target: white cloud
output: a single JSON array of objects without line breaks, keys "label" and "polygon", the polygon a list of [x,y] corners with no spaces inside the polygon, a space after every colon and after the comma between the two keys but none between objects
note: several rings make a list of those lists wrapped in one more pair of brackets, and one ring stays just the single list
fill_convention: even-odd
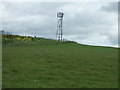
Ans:
[{"label": "white cloud", "polygon": [[118,14],[116,10],[117,6],[117,3],[71,3],[66,2],[68,3],[49,2],[45,3],[41,2],[37,3],[23,3],[25,2],[19,3],[15,3],[10,2],[12,3],[4,3],[4,13],[3,24],[6,31],[9,31],[16,34],[20,34],[25,35],[23,34],[35,35],[50,38],[55,38],[56,29],[57,23],[57,19],[56,15],[57,11],[62,11],[65,13],[63,21],[63,26],[64,38],[76,41],[80,43],[90,44],[95,45],[102,45],[115,46],[118,44],[117,41],[118,40],[117,37],[118,30],[117,25],[118,20],[117,15]]}]

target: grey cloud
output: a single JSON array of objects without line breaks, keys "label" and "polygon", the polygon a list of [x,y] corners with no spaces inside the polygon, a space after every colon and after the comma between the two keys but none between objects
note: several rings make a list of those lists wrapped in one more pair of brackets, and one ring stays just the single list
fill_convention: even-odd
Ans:
[{"label": "grey cloud", "polygon": [[101,10],[103,10],[109,12],[118,12],[118,2],[113,2],[109,3],[107,5],[103,5],[101,8]]},{"label": "grey cloud", "polygon": [[[90,44],[102,45],[105,44],[109,45],[113,45],[117,44],[115,34],[113,35],[108,32],[115,31],[116,33],[116,30],[117,29],[111,28],[116,25],[117,19],[117,14],[113,12],[112,14],[111,11],[108,10],[114,5],[110,3],[106,4],[102,3],[58,3],[53,2],[48,3],[5,3],[4,15],[5,13],[3,24],[6,31],[9,31],[13,33],[18,34],[25,35],[23,34],[33,35],[49,38],[55,38],[55,37],[57,22],[56,12],[59,11],[59,10],[64,12],[65,14],[63,20],[63,28],[64,38],[77,41],[78,42]],[[98,35],[100,37],[95,37]],[[100,41],[95,41],[98,40]],[[108,42],[110,43],[105,43]],[[109,13],[110,11],[110,15]],[[101,40],[100,38],[101,36]]]}]

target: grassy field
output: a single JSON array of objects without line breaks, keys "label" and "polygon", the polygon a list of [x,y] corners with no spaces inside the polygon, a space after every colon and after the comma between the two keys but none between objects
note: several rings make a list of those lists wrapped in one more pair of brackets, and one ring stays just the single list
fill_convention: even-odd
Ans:
[{"label": "grassy field", "polygon": [[[50,40],[44,41],[47,39],[43,39],[42,44],[32,44],[30,45],[14,44],[15,42],[10,43],[10,42],[5,43],[5,45],[3,42],[3,51],[2,55],[3,61],[2,59],[3,71],[3,88],[117,88],[118,86],[118,49],[116,48],[100,47],[83,45],[75,43],[59,43],[56,41],[50,41]],[[42,40],[40,39],[38,42]],[[49,41],[48,45],[47,41]],[[33,42],[32,40],[30,43]],[[54,42],[54,44],[50,44],[53,43]]]}]

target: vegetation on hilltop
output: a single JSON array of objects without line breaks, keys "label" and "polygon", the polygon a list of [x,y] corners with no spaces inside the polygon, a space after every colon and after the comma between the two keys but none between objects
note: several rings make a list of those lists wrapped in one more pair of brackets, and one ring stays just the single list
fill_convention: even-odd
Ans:
[{"label": "vegetation on hilltop", "polygon": [[51,44],[56,44],[67,43],[65,44],[70,43],[77,43],[73,41],[66,41],[62,42],[55,40],[51,39],[47,39],[38,37],[24,36],[14,35],[3,35],[3,39],[2,37],[3,41],[3,45],[19,45],[17,46],[21,45],[25,46],[26,45],[43,45],[48,44],[46,45]]}]

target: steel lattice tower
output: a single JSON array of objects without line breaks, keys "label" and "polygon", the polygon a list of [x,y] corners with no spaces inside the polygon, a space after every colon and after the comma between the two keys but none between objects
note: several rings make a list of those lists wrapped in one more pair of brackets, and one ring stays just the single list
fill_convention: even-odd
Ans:
[{"label": "steel lattice tower", "polygon": [[62,38],[63,33],[62,30],[62,26],[63,14],[64,16],[63,12],[59,12],[57,13],[58,21],[57,26],[56,39],[62,42],[63,39]]}]

